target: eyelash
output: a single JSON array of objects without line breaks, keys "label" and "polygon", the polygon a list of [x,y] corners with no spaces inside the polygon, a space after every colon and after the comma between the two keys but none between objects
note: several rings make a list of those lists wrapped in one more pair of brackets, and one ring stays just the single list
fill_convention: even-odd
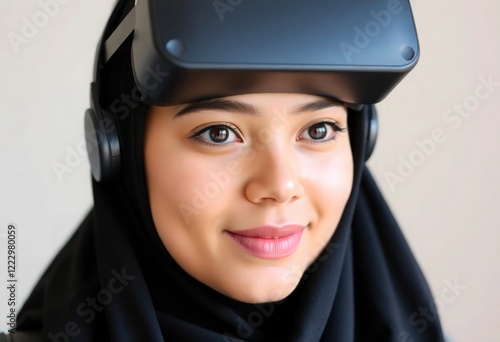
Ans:
[{"label": "eyelash", "polygon": [[321,120],[323,121],[318,121],[311,124],[304,128],[301,132],[301,133],[297,139],[298,141],[302,137],[303,133],[312,127],[319,124],[325,124],[329,126],[333,129],[334,133],[333,137],[330,138],[326,140],[321,140],[307,139],[311,144],[326,143],[331,142],[336,140],[338,132],[339,133],[341,133],[347,131],[347,129],[341,125],[338,121],[332,120]]},{"label": "eyelash", "polygon": [[207,132],[211,129],[218,127],[223,127],[228,128],[231,132],[237,136],[238,142],[242,141],[241,137],[241,133],[236,126],[226,122],[222,122],[220,123],[212,124],[212,125],[204,127],[194,133],[191,137],[191,139],[197,140],[202,143],[211,146],[219,147],[227,145],[232,143],[234,142],[222,143],[212,143],[201,137],[203,133]]},{"label": "eyelash", "polygon": [[[194,133],[190,138],[198,141],[204,144],[211,146],[219,147],[234,143],[233,142],[213,143],[206,140],[202,135],[212,129],[219,127],[225,127],[229,129],[229,131],[237,137],[238,142],[242,142],[241,133],[237,127],[229,123],[225,122],[221,122],[204,127]],[[323,121],[314,122],[303,129],[297,140],[301,140],[300,139],[305,131],[315,125],[322,124],[328,125],[332,128],[335,133],[332,137],[326,140],[320,140],[308,139],[310,143],[316,144],[317,143],[325,143],[333,141],[337,138],[337,133],[341,133],[346,131],[347,129],[341,125],[338,121],[323,120]]]}]

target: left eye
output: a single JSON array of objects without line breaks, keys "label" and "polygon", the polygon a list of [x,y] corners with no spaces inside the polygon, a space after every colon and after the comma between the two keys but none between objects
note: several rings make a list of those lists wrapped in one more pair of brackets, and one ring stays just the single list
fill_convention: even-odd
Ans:
[{"label": "left eye", "polygon": [[235,129],[231,127],[224,125],[219,124],[207,127],[203,129],[195,134],[194,138],[199,139],[206,143],[214,145],[222,145],[243,140],[235,133]]},{"label": "left eye", "polygon": [[308,127],[300,134],[299,139],[309,140],[313,142],[324,142],[329,141],[335,138],[337,132],[343,130],[339,126],[333,123],[327,122],[320,122],[312,125]]}]

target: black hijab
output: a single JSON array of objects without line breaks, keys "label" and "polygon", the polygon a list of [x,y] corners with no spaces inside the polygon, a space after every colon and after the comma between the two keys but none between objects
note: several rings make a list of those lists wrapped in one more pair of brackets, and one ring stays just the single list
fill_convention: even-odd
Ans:
[{"label": "black hijab", "polygon": [[[45,272],[18,316],[18,331],[41,331],[44,341],[267,341],[443,341],[438,316],[421,316],[420,310],[433,305],[432,297],[422,274],[399,228],[364,163],[368,121],[365,112],[349,112],[349,128],[355,167],[353,189],[336,232],[316,261],[306,270],[298,286],[291,295],[279,302],[256,304],[242,303],[226,297],[192,278],[177,265],[159,239],[150,213],[143,160],[143,141],[148,108],[139,103],[130,113],[118,119],[122,154],[121,176],[114,181],[106,183],[93,182],[94,206],[75,233]],[[133,87],[130,60],[126,53],[120,52],[113,58],[118,59],[116,77],[109,77],[109,89],[116,87],[117,94],[130,92]],[[118,4],[113,17],[126,15],[131,4],[127,1]],[[106,30],[108,34],[117,22],[113,19]]]}]

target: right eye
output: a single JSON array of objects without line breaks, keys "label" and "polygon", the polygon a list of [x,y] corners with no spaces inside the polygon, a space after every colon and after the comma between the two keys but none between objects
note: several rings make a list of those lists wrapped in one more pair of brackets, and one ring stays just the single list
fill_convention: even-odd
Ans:
[{"label": "right eye", "polygon": [[340,126],[338,122],[328,121],[320,121],[322,122],[317,122],[304,129],[297,140],[304,140],[308,141],[312,143],[320,143],[327,142],[335,140],[337,133],[345,131],[345,129]]},{"label": "right eye", "polygon": [[237,128],[230,124],[226,123],[222,123],[203,128],[194,134],[193,139],[200,140],[201,142],[209,145],[218,146],[229,144],[236,142],[241,142],[243,141],[237,132]]}]

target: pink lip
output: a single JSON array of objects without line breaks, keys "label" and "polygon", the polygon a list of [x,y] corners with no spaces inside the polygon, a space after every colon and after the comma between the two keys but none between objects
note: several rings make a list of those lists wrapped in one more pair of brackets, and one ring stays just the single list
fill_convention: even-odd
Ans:
[{"label": "pink lip", "polygon": [[299,225],[287,225],[282,227],[270,226],[265,226],[257,227],[245,230],[235,231],[226,231],[231,238],[251,254],[257,257],[265,259],[274,259],[283,258],[290,255],[295,252],[300,242],[301,236],[305,226]]}]

